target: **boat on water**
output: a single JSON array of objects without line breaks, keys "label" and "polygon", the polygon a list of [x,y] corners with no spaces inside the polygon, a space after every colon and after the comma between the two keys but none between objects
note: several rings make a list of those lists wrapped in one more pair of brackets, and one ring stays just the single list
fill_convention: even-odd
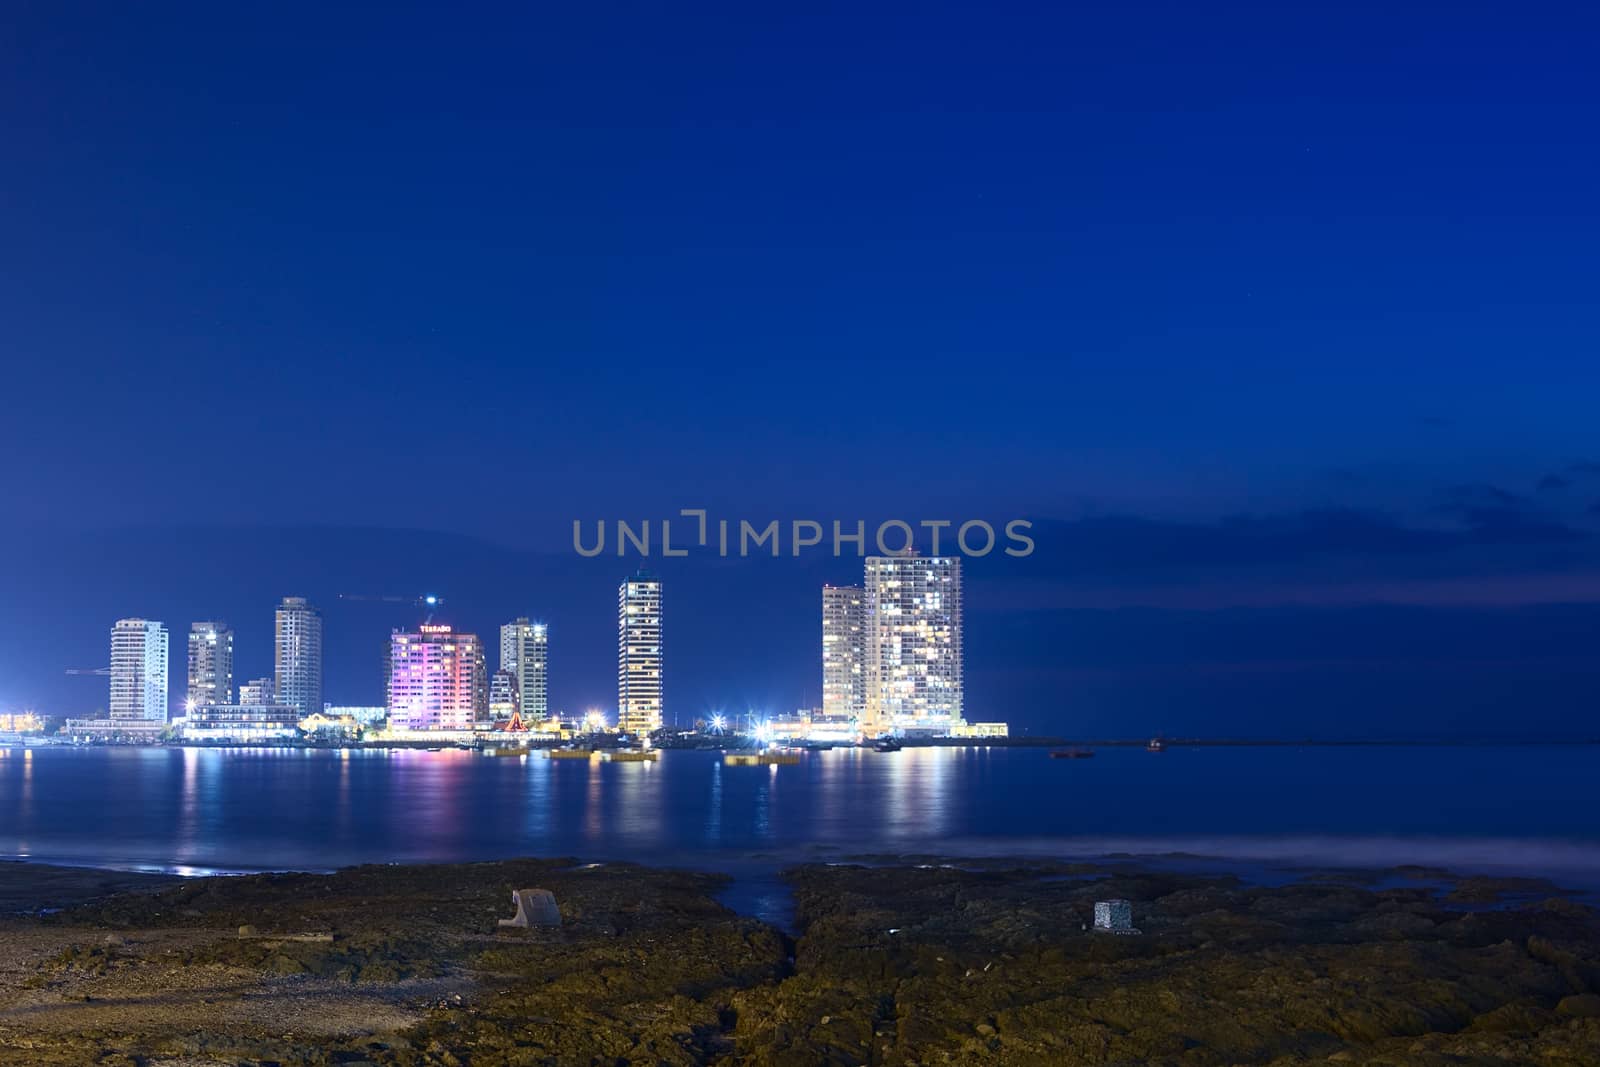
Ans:
[{"label": "boat on water", "polygon": [[549,750],[548,756],[552,759],[591,759],[594,755],[596,750],[588,749],[557,748]]},{"label": "boat on water", "polygon": [[904,747],[901,743],[891,738],[882,738],[874,742],[872,747],[875,751],[882,752],[894,752],[899,751]]},{"label": "boat on water", "polygon": [[1147,745],[1147,751],[1154,752],[1159,752],[1164,751],[1166,744],[1163,738],[1157,736],[1149,741]]},{"label": "boat on water", "polygon": [[655,762],[659,760],[659,750],[614,750],[607,753],[604,757],[608,762]]},{"label": "boat on water", "polygon": [[731,766],[774,766],[799,764],[801,760],[799,752],[770,750],[761,752],[749,751],[729,751],[724,754],[723,763]]},{"label": "boat on water", "polygon": [[1056,750],[1050,751],[1050,758],[1055,759],[1081,759],[1092,758],[1096,755],[1093,749],[1075,748],[1074,749]]}]

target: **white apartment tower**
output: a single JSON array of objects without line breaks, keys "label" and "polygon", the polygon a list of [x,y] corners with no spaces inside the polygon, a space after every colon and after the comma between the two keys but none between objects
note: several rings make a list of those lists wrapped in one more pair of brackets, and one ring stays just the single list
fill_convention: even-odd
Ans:
[{"label": "white apartment tower", "polygon": [[323,629],[320,614],[303,597],[285,597],[276,611],[275,632],[275,686],[277,703],[295,707],[302,718],[322,710],[323,653]]},{"label": "white apartment tower", "polygon": [[922,557],[909,550],[897,555],[868,557],[865,562],[866,704],[864,726],[868,734],[907,730],[942,732],[963,721],[962,595],[960,557]]},{"label": "white apartment tower", "polygon": [[546,624],[532,623],[526,618],[520,618],[500,628],[500,670],[508,673],[516,680],[521,716],[532,721],[542,721],[548,717],[548,637]]},{"label": "white apartment tower", "polygon": [[662,640],[661,583],[656,577],[641,571],[621,582],[618,593],[618,728],[633,734],[647,734],[662,727]]},{"label": "white apartment tower", "polygon": [[233,685],[233,631],[223,622],[194,622],[188,637],[186,710],[211,705],[226,705],[232,703]]},{"label": "white apartment tower", "polygon": [[830,722],[849,720],[859,722],[864,716],[866,703],[865,624],[865,593],[863,587],[824,585],[822,593],[823,714]]},{"label": "white apartment tower", "polygon": [[168,714],[168,633],[162,622],[131,618],[116,621],[111,632],[109,718],[115,721],[166,721]]}]

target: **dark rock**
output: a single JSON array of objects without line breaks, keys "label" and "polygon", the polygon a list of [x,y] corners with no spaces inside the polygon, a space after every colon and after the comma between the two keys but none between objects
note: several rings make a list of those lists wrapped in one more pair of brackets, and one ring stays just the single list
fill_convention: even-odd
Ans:
[{"label": "dark rock", "polygon": [[[540,1063],[689,1065],[942,1064],[1242,1064],[1346,1062],[1394,1065],[1593,1064],[1600,1037],[1600,916],[1568,900],[1466,913],[1439,902],[1429,886],[1376,891],[1344,878],[1274,888],[1119,868],[1059,870],[1036,862],[957,868],[801,866],[785,874],[796,895],[796,939],[717,905],[720,877],[617,865],[582,871],[563,860],[428,867],[363,867],[328,875],[273,875],[209,880],[81,905],[35,925],[71,928],[72,946],[30,965],[35,997],[115,988],[140,997],[141,1011],[94,1035],[53,1036],[47,1051],[10,1017],[0,1032],[0,1064],[153,1063],[184,1058],[206,1062],[502,1067]],[[410,1000],[422,1021],[403,1031],[318,1040],[243,1032],[222,1019],[200,1030],[164,1023],[159,981],[193,967],[215,967],[253,996],[279,996],[286,990],[407,990],[416,979],[459,981],[460,994],[435,988]],[[486,934],[514,886],[548,885],[562,903],[561,927]],[[1136,900],[1144,938],[1097,938],[1082,931],[1096,898]],[[182,925],[182,948],[151,950],[141,934],[130,949],[101,941],[106,927],[141,929]],[[237,936],[241,925],[276,931],[328,930],[335,938],[319,942]]]},{"label": "dark rock", "polygon": [[1600,1018],[1600,995],[1594,994],[1582,994],[1565,997],[1559,1002],[1556,1009],[1559,1014],[1581,1018]]}]

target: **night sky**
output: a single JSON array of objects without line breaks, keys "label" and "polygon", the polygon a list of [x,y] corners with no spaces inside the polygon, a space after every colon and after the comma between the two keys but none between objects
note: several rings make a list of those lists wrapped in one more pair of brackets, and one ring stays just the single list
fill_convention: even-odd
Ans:
[{"label": "night sky", "polygon": [[[615,704],[615,586],[639,561],[575,556],[571,520],[668,518],[691,506],[734,520],[1033,519],[1036,555],[968,565],[968,716],[1079,736],[1154,732],[1314,736],[1531,733],[1600,736],[1599,154],[1594,16],[1577,6],[1301,5],[607,5],[436,6],[11,4],[0,39],[0,500],[0,706],[80,714],[105,704],[104,681],[62,672],[102,664],[115,617],[159,617],[173,630],[173,700],[182,698],[181,636],[193,619],[224,618],[238,630],[238,679],[271,673],[271,608],[282,594],[307,595],[327,610],[328,699],[379,703],[385,634],[417,619],[403,606],[337,602],[338,593],[447,596],[447,620],[483,633],[523,613],[551,623],[553,707]],[[666,563],[668,717],[819,701],[819,584],[860,580],[858,560],[800,559]]]}]

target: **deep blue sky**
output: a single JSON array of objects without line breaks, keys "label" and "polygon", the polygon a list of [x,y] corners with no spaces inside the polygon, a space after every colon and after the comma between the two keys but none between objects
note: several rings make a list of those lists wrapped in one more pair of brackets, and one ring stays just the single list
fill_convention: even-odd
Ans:
[{"label": "deep blue sky", "polygon": [[[648,5],[443,7],[13,4],[0,45],[0,322],[7,553],[0,564],[0,703],[75,712],[105,696],[60,668],[104,661],[105,630],[117,615],[229,619],[241,630],[240,674],[265,673],[271,602],[282,594],[446,592],[459,623],[485,630],[514,614],[544,615],[556,630],[552,694],[558,706],[609,700],[616,561],[571,559],[571,519],[664,517],[696,504],[733,518],[1033,517],[1045,532],[1033,561],[974,564],[969,591],[970,703],[1038,730],[1334,733],[1505,728],[1599,732],[1600,434],[1596,429],[1600,155],[1593,17],[1575,5],[876,6]],[[676,710],[816,700],[815,583],[855,577],[854,565],[687,566],[672,574],[669,691]],[[329,697],[374,700],[386,613],[330,608]]]}]

